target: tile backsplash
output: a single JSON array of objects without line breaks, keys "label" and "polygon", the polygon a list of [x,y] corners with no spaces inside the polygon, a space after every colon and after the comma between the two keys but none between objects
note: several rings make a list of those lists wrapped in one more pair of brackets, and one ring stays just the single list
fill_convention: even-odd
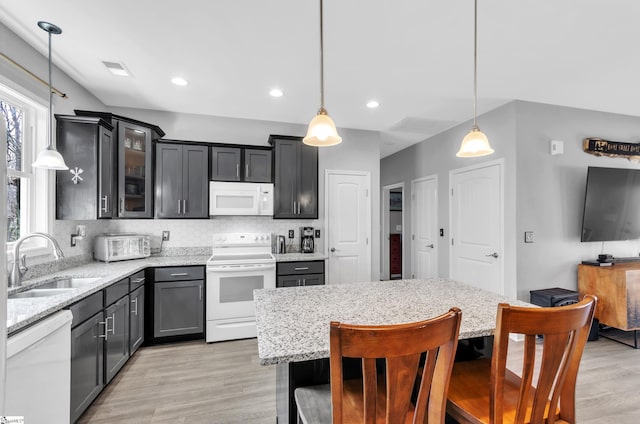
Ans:
[{"label": "tile backsplash", "polygon": [[[151,245],[153,250],[160,249],[162,231],[170,231],[170,240],[161,243],[163,248],[192,247],[210,247],[212,242],[212,235],[219,233],[248,232],[262,232],[285,236],[287,241],[287,251],[299,251],[300,243],[300,227],[309,226],[322,230],[319,220],[280,220],[269,217],[249,216],[239,216],[235,217],[219,217],[211,219],[175,220],[167,219],[160,220],[152,219],[134,219],[79,221],[55,220],[53,235],[59,242],[66,256],[71,256],[92,254],[93,237],[98,234],[110,232],[122,232],[146,234],[151,236]],[[83,240],[78,240],[76,247],[70,247],[70,235],[76,233],[76,225],[86,225],[86,235]],[[322,249],[322,238],[315,240],[316,252]],[[291,239],[287,238],[289,229],[294,229],[295,238]]]}]

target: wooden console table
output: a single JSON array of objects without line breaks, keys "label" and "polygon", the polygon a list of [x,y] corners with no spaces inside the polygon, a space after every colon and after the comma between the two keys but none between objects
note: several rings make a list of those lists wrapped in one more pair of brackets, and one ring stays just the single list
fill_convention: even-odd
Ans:
[{"label": "wooden console table", "polygon": [[599,298],[595,314],[600,323],[612,327],[625,331],[634,331],[634,343],[631,347],[638,348],[637,330],[640,330],[640,262],[632,262],[630,263],[621,263],[606,267],[594,266],[582,264],[578,265],[578,290],[581,295],[588,294],[594,294]]}]

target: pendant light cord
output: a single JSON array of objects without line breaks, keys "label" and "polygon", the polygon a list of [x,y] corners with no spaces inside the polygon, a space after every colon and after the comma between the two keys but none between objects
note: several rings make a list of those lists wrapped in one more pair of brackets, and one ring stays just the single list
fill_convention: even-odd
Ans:
[{"label": "pendant light cord", "polygon": [[51,46],[52,42],[52,32],[48,31],[49,38],[48,55],[48,64],[49,70],[48,68],[49,88],[49,132],[48,143],[46,148],[50,150],[52,146],[53,131],[52,116],[53,112],[52,107],[52,100],[53,96],[52,85],[52,58],[51,60],[52,52]]},{"label": "pendant light cord", "polygon": [[477,0],[475,0],[474,3],[474,84],[473,107],[473,116],[474,114],[473,128],[477,130],[477,120],[476,122],[477,114]]},{"label": "pendant light cord", "polygon": [[324,73],[323,42],[323,0],[320,0],[320,69],[320,79],[321,101],[321,105],[320,112],[324,111]]}]

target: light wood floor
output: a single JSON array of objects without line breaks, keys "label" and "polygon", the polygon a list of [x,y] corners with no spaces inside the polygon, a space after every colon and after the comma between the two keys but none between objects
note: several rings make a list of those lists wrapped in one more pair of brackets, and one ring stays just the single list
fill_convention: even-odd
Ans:
[{"label": "light wood floor", "polygon": [[[141,348],[78,422],[83,424],[122,423],[160,423],[185,424],[196,423],[219,424],[275,424],[275,367],[258,365],[256,339],[209,344],[200,341]],[[579,424],[640,424],[640,351],[601,337],[598,341],[588,342],[580,369],[577,391],[577,416]]]}]

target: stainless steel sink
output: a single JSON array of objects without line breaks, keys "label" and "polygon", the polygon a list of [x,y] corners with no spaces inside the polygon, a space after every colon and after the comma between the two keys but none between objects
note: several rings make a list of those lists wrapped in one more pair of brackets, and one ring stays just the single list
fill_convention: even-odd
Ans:
[{"label": "stainless steel sink", "polygon": [[73,290],[73,288],[64,288],[60,289],[33,289],[21,292],[7,295],[9,299],[34,298],[44,297],[48,297],[63,294],[69,291]]},{"label": "stainless steel sink", "polygon": [[84,287],[101,279],[101,277],[62,277],[49,282],[39,286],[32,288],[32,290],[55,289],[72,289]]}]

